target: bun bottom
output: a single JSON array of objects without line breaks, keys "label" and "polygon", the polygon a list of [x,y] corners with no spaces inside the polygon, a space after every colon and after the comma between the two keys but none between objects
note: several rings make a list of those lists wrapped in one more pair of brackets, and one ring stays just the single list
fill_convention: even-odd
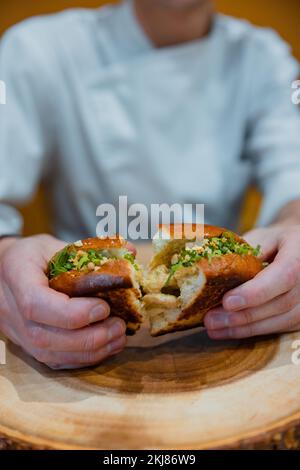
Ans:
[{"label": "bun bottom", "polygon": [[110,306],[110,315],[118,317],[122,319],[126,322],[127,327],[126,331],[126,335],[131,336],[135,334],[139,329],[144,319],[140,299],[139,301],[140,293],[136,288],[127,289],[119,289],[99,294],[97,296],[107,301]]},{"label": "bun bottom", "polygon": [[180,331],[196,328],[204,325],[203,320],[205,313],[204,314],[201,312],[197,314],[190,318],[184,319],[181,318],[182,312],[180,308],[174,309],[161,309],[157,308],[148,310],[148,314],[150,319],[150,324],[151,326],[150,333],[152,337],[156,337]]},{"label": "bun bottom", "polygon": [[106,300],[110,307],[110,315],[118,317],[124,320],[127,326],[126,335],[133,335],[140,327],[143,321],[143,315],[141,301],[140,303],[141,294],[138,283],[136,279],[136,271],[129,261],[122,259],[111,260],[102,266],[100,270],[89,273],[77,271],[69,271],[55,277],[49,281],[50,287],[71,297],[85,297],[87,296],[98,297]]}]

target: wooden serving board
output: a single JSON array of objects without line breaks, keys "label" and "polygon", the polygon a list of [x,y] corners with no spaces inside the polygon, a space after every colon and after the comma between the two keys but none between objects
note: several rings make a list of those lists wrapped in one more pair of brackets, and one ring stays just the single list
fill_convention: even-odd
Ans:
[{"label": "wooden serving board", "polygon": [[300,339],[300,332],[276,337],[223,342],[212,342],[203,330],[199,329],[152,339],[145,328],[129,341],[127,349],[121,354],[92,369],[76,371],[52,371],[29,357],[17,347],[7,342],[7,364],[0,366],[0,448],[107,449],[188,449],[243,448],[296,448],[300,442],[300,366],[292,363],[293,342]]}]

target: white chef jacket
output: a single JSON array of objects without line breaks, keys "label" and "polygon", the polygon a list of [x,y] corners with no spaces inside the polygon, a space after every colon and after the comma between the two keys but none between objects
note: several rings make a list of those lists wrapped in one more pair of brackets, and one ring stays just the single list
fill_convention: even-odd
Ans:
[{"label": "white chef jacket", "polygon": [[96,207],[104,202],[118,206],[118,196],[128,196],[128,203],[170,203],[205,203],[205,222],[235,228],[242,197],[249,183],[255,180],[265,195],[258,223],[267,225],[285,203],[300,196],[300,111],[291,101],[291,86],[299,71],[297,62],[290,54],[289,48],[272,30],[255,27],[245,21],[217,14],[212,29],[207,38],[171,47],[155,48],[138,23],[130,0],[120,6],[109,6],[94,10],[74,9],[57,14],[30,19],[10,29],[3,37],[0,47],[0,79],[6,82],[7,103],[0,106],[0,234],[21,232],[22,220],[16,207],[31,197],[39,181],[43,180],[53,209],[55,234],[63,239],[72,240],[95,234],[97,222]]}]

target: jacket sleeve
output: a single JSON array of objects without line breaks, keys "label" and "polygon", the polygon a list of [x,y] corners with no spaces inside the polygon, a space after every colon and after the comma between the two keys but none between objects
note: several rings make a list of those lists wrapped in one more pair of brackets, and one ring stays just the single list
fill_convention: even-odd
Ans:
[{"label": "jacket sleeve", "polygon": [[246,154],[252,163],[254,178],[263,195],[263,201],[257,225],[268,225],[276,216],[282,207],[290,201],[294,199],[300,198],[300,109],[292,101],[293,90],[292,85],[299,75],[299,64],[291,55],[289,47],[273,31],[265,31],[260,33],[253,46],[253,55],[251,75],[252,79],[249,108],[249,122],[246,143]]},{"label": "jacket sleeve", "polygon": [[[23,204],[26,200],[30,199],[45,168],[45,163],[52,144],[51,113],[46,98],[49,94],[47,63],[40,47],[38,37],[34,35],[34,29],[26,23],[14,27],[5,34],[0,43],[0,75],[2,94],[2,104],[0,104],[0,235],[22,232],[22,219],[16,207]],[[7,102],[3,103],[5,97]]]}]

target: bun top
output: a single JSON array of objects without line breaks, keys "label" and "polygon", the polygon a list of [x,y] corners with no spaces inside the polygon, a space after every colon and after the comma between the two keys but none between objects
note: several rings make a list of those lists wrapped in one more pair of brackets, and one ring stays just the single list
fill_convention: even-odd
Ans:
[{"label": "bun top", "polygon": [[117,289],[125,289],[135,287],[134,274],[134,270],[128,261],[121,259],[117,260],[113,259],[102,265],[100,271],[84,272],[72,270],[61,274],[49,280],[50,287],[60,292],[62,292],[72,297],[91,295],[95,295],[104,292]]},{"label": "bun top", "polygon": [[240,237],[236,234],[222,227],[218,227],[204,224],[171,224],[169,225],[161,224],[158,231],[153,238],[154,255],[150,263],[150,269],[153,269],[161,264],[169,265],[172,257],[175,253],[178,253],[185,248],[187,242],[201,242],[203,238],[209,239],[214,237],[219,238],[224,234],[228,234],[237,242],[241,244],[246,243],[245,240]]},{"label": "bun top", "polygon": [[113,236],[115,237],[92,238],[88,238],[83,240],[79,240],[69,245],[68,244],[68,248],[73,251],[77,251],[81,250],[84,251],[92,249],[95,250],[116,249],[120,249],[125,248],[126,244],[126,240],[119,236]]},{"label": "bun top", "polygon": [[[103,264],[110,258],[121,258],[127,254],[126,242],[122,237],[116,236],[115,237],[95,238],[88,238],[83,240],[79,240],[66,246],[55,254],[48,263],[47,274],[49,278],[52,278],[66,272],[70,272],[74,269],[81,270],[90,264],[89,270],[95,269]],[[133,257],[132,263],[133,265],[134,255]]]},{"label": "bun top", "polygon": [[243,243],[246,241],[233,232],[225,228],[204,224],[196,224],[186,223],[184,224],[160,224],[158,232],[155,234],[154,239],[155,240],[163,238],[168,239],[188,240],[192,241],[198,238],[205,238],[220,237],[224,233],[230,233],[237,242]]}]

